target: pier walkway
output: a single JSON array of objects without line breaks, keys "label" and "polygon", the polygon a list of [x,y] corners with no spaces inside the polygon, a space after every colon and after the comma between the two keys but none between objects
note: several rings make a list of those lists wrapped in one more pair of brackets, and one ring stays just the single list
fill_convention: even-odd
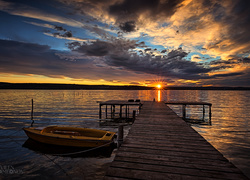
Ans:
[{"label": "pier walkway", "polygon": [[106,173],[105,180],[139,179],[200,179],[204,180],[209,179],[230,179],[235,180],[244,179],[248,179],[245,175],[230,162],[201,136],[174,112],[163,102],[144,102],[141,111],[131,128],[129,133],[124,142],[118,150],[115,158]]}]

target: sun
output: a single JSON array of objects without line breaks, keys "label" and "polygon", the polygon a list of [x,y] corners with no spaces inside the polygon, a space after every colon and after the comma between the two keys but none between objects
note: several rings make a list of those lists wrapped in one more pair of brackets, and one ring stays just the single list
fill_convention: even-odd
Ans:
[{"label": "sun", "polygon": [[159,89],[161,89],[162,85],[161,84],[157,84],[156,88],[157,87]]}]

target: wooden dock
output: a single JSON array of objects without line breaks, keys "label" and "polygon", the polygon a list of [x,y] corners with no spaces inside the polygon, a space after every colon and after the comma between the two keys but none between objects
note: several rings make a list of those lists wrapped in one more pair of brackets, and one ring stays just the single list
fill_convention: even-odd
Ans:
[{"label": "wooden dock", "polygon": [[235,180],[244,179],[248,179],[244,174],[231,163],[219,152],[181,118],[174,112],[163,102],[144,102],[139,115],[132,126],[129,133],[124,142],[119,149],[114,160],[111,164],[104,178],[105,180],[140,179],[202,179],[230,179]]}]

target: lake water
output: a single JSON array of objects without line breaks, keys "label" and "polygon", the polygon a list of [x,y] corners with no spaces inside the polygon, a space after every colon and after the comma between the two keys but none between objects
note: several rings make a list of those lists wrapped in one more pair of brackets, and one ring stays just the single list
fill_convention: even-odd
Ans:
[{"label": "lake water", "polygon": [[[32,179],[36,178],[49,179],[102,179],[106,169],[115,156],[116,149],[108,154],[97,153],[88,153],[81,157],[69,157],[55,156],[44,153],[43,148],[38,144],[31,142],[33,149],[28,146],[27,137],[21,128],[30,125],[31,103],[32,98],[34,101],[34,126],[44,126],[57,124],[102,129],[117,132],[117,125],[111,124],[102,124],[99,120],[99,105],[96,101],[118,100],[139,99],[146,101],[155,99],[157,101],[171,100],[172,101],[202,101],[212,103],[212,126],[204,125],[191,125],[198,132],[227,158],[250,178],[250,99],[250,91],[215,91],[193,90],[109,90],[0,90],[0,155],[0,179],[10,179],[14,178],[23,179]],[[202,108],[198,106],[188,106],[187,111],[187,117],[199,120],[202,116]],[[178,106],[170,106],[179,115],[181,115],[181,108]],[[125,134],[129,132],[130,124],[125,127]]]}]

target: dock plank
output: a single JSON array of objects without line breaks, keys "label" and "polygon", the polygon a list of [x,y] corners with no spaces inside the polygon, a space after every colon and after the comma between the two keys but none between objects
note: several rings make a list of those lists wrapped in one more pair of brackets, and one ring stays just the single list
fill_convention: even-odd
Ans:
[{"label": "dock plank", "polygon": [[131,128],[129,133],[121,147],[119,148],[115,158],[108,170],[104,179],[108,180],[123,179],[248,179],[245,175],[230,162],[198,133],[175,113],[163,102],[144,102],[141,111]]}]

